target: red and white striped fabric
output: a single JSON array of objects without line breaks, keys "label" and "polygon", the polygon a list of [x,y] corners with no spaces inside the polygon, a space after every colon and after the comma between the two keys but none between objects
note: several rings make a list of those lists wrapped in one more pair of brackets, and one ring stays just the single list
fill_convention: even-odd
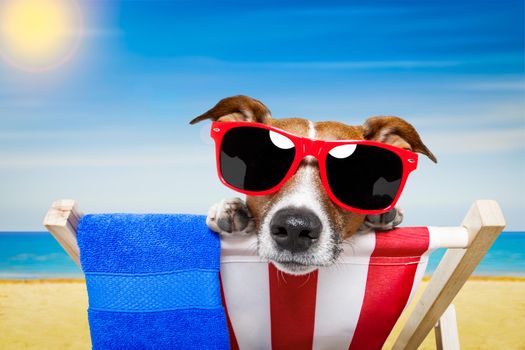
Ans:
[{"label": "red and white striped fabric", "polygon": [[271,264],[260,260],[255,253],[256,242],[254,237],[244,238],[228,238],[222,240],[221,277],[224,301],[227,313],[232,349],[380,349],[400,315],[417,288],[425,271],[428,255],[434,249],[443,245],[439,235],[431,235],[432,229],[425,227],[399,228],[391,231],[378,233],[371,231],[357,233],[344,244],[345,251],[334,266],[320,269],[304,276],[287,275],[279,271]]}]

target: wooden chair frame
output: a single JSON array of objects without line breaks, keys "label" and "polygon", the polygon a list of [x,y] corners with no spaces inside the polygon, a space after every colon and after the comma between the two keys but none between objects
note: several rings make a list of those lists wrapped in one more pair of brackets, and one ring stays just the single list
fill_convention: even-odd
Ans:
[{"label": "wooden chair frame", "polygon": [[[468,233],[468,245],[464,248],[449,248],[445,254],[431,278],[428,285],[405,324],[394,344],[392,349],[417,349],[434,326],[435,330],[437,349],[455,350],[460,348],[455,312],[452,301],[501,232],[505,226],[505,221],[498,203],[492,200],[479,200],[474,202],[464,219],[460,227],[466,229]],[[55,238],[80,268],[79,251],[76,238],[77,226],[82,215],[74,200],[59,200],[54,202],[45,217],[44,226]]]}]

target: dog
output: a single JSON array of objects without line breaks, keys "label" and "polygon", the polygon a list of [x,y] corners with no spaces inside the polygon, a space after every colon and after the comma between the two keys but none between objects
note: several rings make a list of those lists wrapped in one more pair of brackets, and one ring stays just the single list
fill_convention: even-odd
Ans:
[{"label": "dog", "polygon": [[[341,208],[330,199],[321,181],[317,160],[311,156],[306,156],[301,162],[295,173],[277,192],[264,195],[247,195],[245,201],[239,198],[224,199],[211,207],[207,215],[206,222],[210,229],[221,235],[245,235],[256,234],[258,238],[257,251],[260,258],[271,261],[280,271],[296,275],[306,274],[322,266],[330,266],[336,262],[342,250],[343,241],[359,230],[365,228],[372,228],[376,230],[388,230],[400,224],[403,219],[403,212],[397,208],[383,214],[373,215],[360,214]],[[403,119],[393,116],[379,116],[368,118],[362,126],[355,126],[333,121],[314,122],[299,118],[276,119],[272,117],[270,111],[262,102],[247,96],[238,96],[224,98],[208,111],[192,120],[189,124],[194,124],[204,120],[227,122],[251,122],[269,125],[299,136],[322,140],[373,140],[425,155],[437,164],[436,158],[423,143],[415,128]],[[299,237],[298,232],[307,232],[306,242],[300,250],[291,248]]]}]

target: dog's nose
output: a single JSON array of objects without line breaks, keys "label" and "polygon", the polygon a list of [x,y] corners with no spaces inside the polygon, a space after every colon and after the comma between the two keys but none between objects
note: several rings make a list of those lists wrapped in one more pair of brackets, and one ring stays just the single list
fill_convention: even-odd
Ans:
[{"label": "dog's nose", "polygon": [[307,250],[319,237],[322,230],[322,223],[316,214],[309,210],[297,208],[287,208],[279,210],[275,213],[270,223],[270,231],[273,238],[277,245],[283,249],[293,252],[299,252]]}]

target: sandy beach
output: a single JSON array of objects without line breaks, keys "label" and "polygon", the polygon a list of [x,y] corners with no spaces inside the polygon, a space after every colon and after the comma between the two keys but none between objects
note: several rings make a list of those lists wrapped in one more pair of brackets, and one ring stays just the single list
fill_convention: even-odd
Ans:
[{"label": "sandy beach", "polygon": [[[86,313],[87,305],[87,296],[83,280],[52,280],[14,281],[0,280],[0,349],[90,349],[89,331]],[[522,329],[525,322],[525,278],[474,278],[469,281],[455,300],[458,317],[461,344],[463,349],[525,349],[525,334]],[[435,349],[433,333],[425,341],[421,349]],[[385,350],[390,347],[399,329],[399,322],[385,345]],[[416,296],[416,300],[428,283],[423,282]],[[405,314],[401,319],[401,324],[406,319]]]}]

